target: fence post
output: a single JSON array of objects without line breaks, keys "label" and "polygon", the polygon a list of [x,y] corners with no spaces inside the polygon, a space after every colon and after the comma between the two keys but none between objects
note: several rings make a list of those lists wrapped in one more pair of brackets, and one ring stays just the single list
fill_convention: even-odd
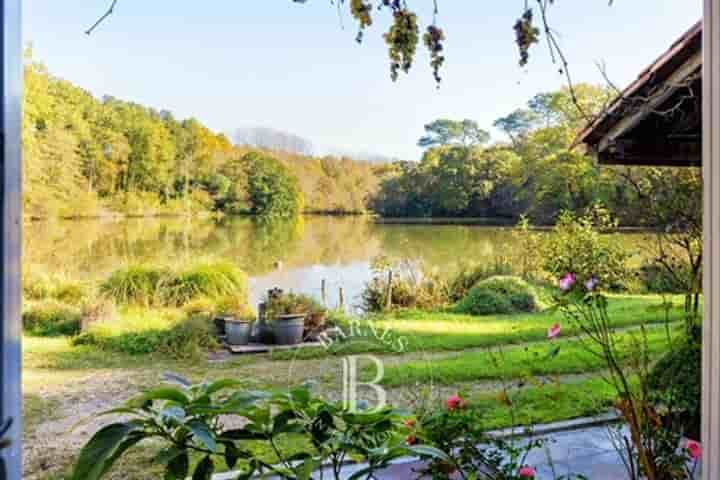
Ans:
[{"label": "fence post", "polygon": [[388,270],[388,276],[386,294],[386,299],[385,310],[389,310],[392,309],[392,290],[393,278],[393,274],[392,270]]}]

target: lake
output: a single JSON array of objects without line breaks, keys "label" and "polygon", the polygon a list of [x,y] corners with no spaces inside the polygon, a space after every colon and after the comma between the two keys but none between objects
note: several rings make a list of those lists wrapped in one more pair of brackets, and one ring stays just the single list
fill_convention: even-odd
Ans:
[{"label": "lake", "polygon": [[[514,243],[511,228],[458,225],[376,223],[366,217],[304,216],[296,222],[270,227],[262,226],[248,218],[233,218],[224,220],[179,218],[142,218],[118,220],[84,220],[33,222],[24,225],[24,251],[23,268],[34,273],[49,273],[92,281],[102,279],[119,266],[131,262],[179,264],[202,260],[223,259],[232,261],[242,267],[250,277],[251,300],[255,303],[267,289],[275,287],[320,296],[322,280],[326,281],[328,302],[332,307],[338,303],[339,289],[343,288],[347,306],[355,304],[365,282],[371,278],[370,262],[372,258],[379,255],[423,261],[426,265],[445,271],[453,269],[462,261],[489,262],[498,256],[512,254]],[[623,232],[623,240],[631,248],[641,251],[644,234]]]}]

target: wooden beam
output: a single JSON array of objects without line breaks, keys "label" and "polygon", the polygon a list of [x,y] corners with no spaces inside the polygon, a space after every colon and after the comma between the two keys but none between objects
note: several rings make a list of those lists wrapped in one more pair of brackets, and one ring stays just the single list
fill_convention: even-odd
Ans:
[{"label": "wooden beam", "polygon": [[634,140],[616,140],[605,149],[597,154],[598,162],[603,165],[674,166],[683,167],[694,166],[701,167],[702,159],[702,146],[700,138],[684,140],[684,136],[676,139],[664,138],[653,140],[638,139]]},{"label": "wooden beam", "polygon": [[[648,100],[646,104],[634,113],[627,115],[621,120],[602,138],[597,147],[599,151],[605,150],[608,145],[636,126],[654,110],[660,106],[674,94],[678,88],[667,88]],[[688,61],[673,73],[665,82],[668,85],[679,85],[700,68],[702,67],[703,61],[702,53],[698,53],[691,57]]]},{"label": "wooden beam", "polygon": [[703,160],[705,197],[704,204],[704,293],[703,350],[702,403],[703,479],[720,479],[720,0],[704,0],[704,24],[703,47],[704,55],[703,78]]}]

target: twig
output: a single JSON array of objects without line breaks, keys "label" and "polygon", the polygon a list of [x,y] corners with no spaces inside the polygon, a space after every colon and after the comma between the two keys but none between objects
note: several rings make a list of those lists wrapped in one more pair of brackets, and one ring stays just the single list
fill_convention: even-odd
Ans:
[{"label": "twig", "polygon": [[86,35],[91,35],[96,28],[102,23],[111,15],[112,15],[117,4],[118,0],[113,0],[106,12],[88,29],[85,31]]}]

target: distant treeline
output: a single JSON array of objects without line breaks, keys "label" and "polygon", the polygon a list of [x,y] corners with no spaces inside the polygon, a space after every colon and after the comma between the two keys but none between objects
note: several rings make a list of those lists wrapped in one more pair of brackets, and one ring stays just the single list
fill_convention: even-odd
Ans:
[{"label": "distant treeline", "polygon": [[[377,190],[378,180],[370,163],[341,157],[317,157],[234,145],[224,134],[215,133],[195,119],[178,120],[168,111],[154,109],[108,96],[98,98],[67,81],[52,76],[41,63],[33,61],[30,50],[26,51],[23,132],[24,176],[24,214],[33,218],[121,215],[151,215],[196,213],[217,211],[229,214],[254,213],[264,207],[253,203],[250,185],[263,189],[263,181],[272,181],[288,176],[297,188],[298,206],[308,212],[339,213],[364,213],[369,197]],[[269,159],[264,178],[249,179],[250,167],[262,163],[265,158]],[[281,172],[281,177],[266,174],[274,169]]]},{"label": "distant treeline", "polygon": [[623,225],[648,225],[658,223],[651,212],[650,199],[677,184],[690,182],[688,188],[701,191],[699,172],[681,169],[635,168],[598,166],[582,147],[572,148],[578,133],[593,115],[603,109],[613,95],[608,90],[590,85],[575,85],[579,109],[567,90],[538,94],[528,102],[526,108],[519,109],[496,121],[493,125],[507,135],[507,140],[490,144],[490,135],[471,120],[459,121],[440,119],[425,126],[426,133],[417,144],[427,148],[420,162],[398,162],[384,167],[381,187],[370,203],[371,210],[388,217],[486,217],[516,220],[525,215],[535,224],[553,224],[562,210],[584,213],[596,202],[603,203]]},{"label": "distant treeline", "polygon": [[[600,167],[580,148],[571,148],[576,135],[593,113],[601,111],[612,95],[607,89],[577,84],[575,91],[580,110],[566,90],[535,95],[525,107],[497,120],[494,125],[508,136],[505,141],[490,142],[490,134],[471,120],[439,119],[427,125],[418,145],[426,149],[419,162],[376,163],[335,156],[310,156],[311,144],[301,138],[262,128],[236,135],[247,143],[285,145],[305,153],[234,144],[223,134],[214,132],[195,119],[178,120],[167,110],[158,110],[107,96],[99,99],[69,82],[52,76],[27,50],[26,57],[23,132],[25,216],[39,218],[126,215],[196,214],[200,213],[251,214],[277,218],[302,212],[340,214],[373,212],[384,217],[496,218],[511,223],[526,215],[535,224],[552,224],[563,209],[581,213],[600,200],[623,225],[648,225],[648,194],[659,185],[676,185],[674,169]],[[700,190],[699,175],[689,177],[688,189]]]}]

